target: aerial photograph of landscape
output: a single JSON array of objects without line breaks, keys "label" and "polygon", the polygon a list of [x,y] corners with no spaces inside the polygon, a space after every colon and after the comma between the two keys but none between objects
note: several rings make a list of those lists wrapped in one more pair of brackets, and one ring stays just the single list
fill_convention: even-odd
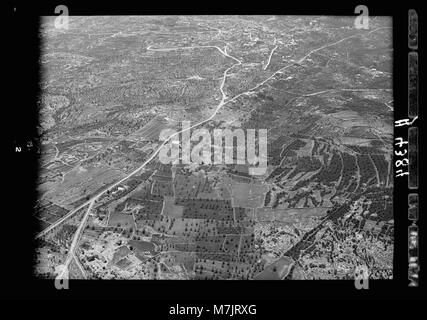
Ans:
[{"label": "aerial photograph of landscape", "polygon": [[36,278],[53,279],[60,275],[73,279],[180,280],[351,280],[359,267],[368,270],[370,279],[393,279],[394,239],[393,198],[393,33],[391,16],[371,16],[368,28],[356,28],[354,16],[309,16],[222,15],[152,16],[70,16],[68,28],[59,28],[54,24],[55,16],[40,19],[40,93],[38,105],[41,148],[37,186],[38,200],[33,213],[39,227],[35,234],[34,273]]}]

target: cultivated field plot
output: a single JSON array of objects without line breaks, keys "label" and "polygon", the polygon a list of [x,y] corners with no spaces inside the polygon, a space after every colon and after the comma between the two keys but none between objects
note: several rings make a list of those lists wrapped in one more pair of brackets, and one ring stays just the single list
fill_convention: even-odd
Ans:
[{"label": "cultivated field plot", "polygon": [[[34,273],[39,277],[54,278],[64,264],[73,279],[224,279],[247,280],[353,279],[356,268],[365,265],[376,279],[393,278],[394,231],[392,151],[393,145],[392,22],[390,17],[370,17],[369,29],[355,29],[353,17],[325,16],[240,16],[71,16],[68,30],[55,28],[52,16],[43,18],[40,29],[42,41],[40,61],[42,95],[39,102],[41,150],[38,189],[39,198],[33,214],[39,225]],[[227,129],[234,135],[231,146],[222,140],[216,143],[214,131]],[[248,130],[255,130],[255,156],[259,161],[251,162]],[[262,161],[260,130],[267,132],[265,168]],[[253,167],[266,170],[251,176]],[[169,129],[168,140],[160,135]],[[233,161],[226,164],[229,150]],[[235,159],[243,153],[243,162]],[[238,137],[243,131],[244,141]]]}]

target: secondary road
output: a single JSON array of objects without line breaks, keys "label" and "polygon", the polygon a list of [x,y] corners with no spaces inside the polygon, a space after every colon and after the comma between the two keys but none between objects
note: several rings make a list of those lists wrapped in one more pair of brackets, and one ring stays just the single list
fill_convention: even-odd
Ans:
[{"label": "secondary road", "polygon": [[266,70],[270,63],[271,59],[272,56],[274,52],[278,47],[277,44],[272,50],[270,53],[268,60],[266,64],[263,69],[264,70]]},{"label": "secondary road", "polygon": [[[90,214],[92,208],[95,202],[95,200],[93,200],[90,204],[78,228],[75,233],[73,238],[72,243],[68,251],[67,258],[65,262],[65,264],[66,268],[62,268],[63,272],[68,272],[69,266],[69,265],[74,257],[75,258],[77,263],[77,257],[75,257],[74,251],[76,246],[79,241],[81,233],[86,224],[88,218]],[[58,276],[60,277],[58,278],[63,278],[63,274],[62,274]]]}]

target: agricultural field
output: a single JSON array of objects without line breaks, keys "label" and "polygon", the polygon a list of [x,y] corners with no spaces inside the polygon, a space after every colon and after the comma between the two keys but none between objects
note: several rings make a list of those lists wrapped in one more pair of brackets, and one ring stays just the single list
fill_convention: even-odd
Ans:
[{"label": "agricultural field", "polygon": [[[34,218],[39,226],[34,272],[39,278],[54,278],[65,265],[72,279],[266,280],[319,279],[352,279],[357,266],[366,265],[375,279],[393,278],[394,237],[392,152],[393,144],[392,25],[390,17],[371,17],[369,30],[355,29],[352,17],[324,16],[195,16],[70,16],[70,30],[56,30],[51,17],[42,18],[40,35],[43,40],[40,62],[42,72],[39,123],[40,150],[37,204],[34,209]],[[255,146],[255,155],[250,156],[251,147]],[[217,132],[234,135],[221,137]],[[255,132],[251,141],[248,132]]]}]

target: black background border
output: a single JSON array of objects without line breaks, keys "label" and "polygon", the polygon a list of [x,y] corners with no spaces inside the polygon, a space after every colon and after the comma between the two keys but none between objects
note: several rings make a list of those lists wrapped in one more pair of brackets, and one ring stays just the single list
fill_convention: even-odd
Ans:
[{"label": "black background border", "polygon": [[[409,51],[407,43],[407,24],[408,8],[417,9],[418,17],[422,19],[422,11],[419,5],[408,2],[382,5],[369,3],[345,2],[340,3],[324,2],[305,3],[286,2],[275,4],[255,3],[233,4],[225,2],[219,7],[218,1],[210,8],[202,8],[202,3],[185,4],[181,2],[149,4],[144,0],[126,4],[122,2],[102,3],[72,3],[66,1],[38,4],[15,4],[8,9],[7,44],[4,48],[9,56],[6,65],[9,71],[6,95],[9,102],[4,107],[7,115],[3,119],[12,135],[11,140],[7,142],[9,165],[5,167],[6,176],[4,202],[2,233],[3,238],[2,271],[2,298],[127,298],[162,301],[165,305],[182,301],[204,302],[221,300],[225,303],[238,300],[247,303],[262,300],[348,298],[358,299],[419,298],[426,295],[426,287],[423,275],[425,239],[423,233],[425,224],[421,208],[418,224],[420,231],[420,288],[409,288],[407,277],[408,262],[407,245],[407,228],[409,224],[407,217],[407,178],[395,179],[394,190],[394,215],[395,227],[394,280],[370,280],[368,290],[356,290],[353,281],[332,280],[328,281],[163,281],[122,281],[70,280],[70,290],[56,290],[52,280],[38,280],[33,277],[34,234],[37,227],[32,216],[33,206],[36,200],[35,187],[38,167],[34,151],[15,152],[15,146],[25,146],[27,141],[35,138],[38,121],[36,103],[39,92],[39,44],[38,31],[39,15],[54,15],[55,6],[62,4],[68,6],[70,15],[128,15],[165,14],[261,14],[342,15],[355,16],[354,9],[359,3],[368,6],[370,16],[385,15],[393,17],[393,77],[395,120],[407,118],[407,55]],[[406,137],[407,127],[395,128],[395,136]],[[419,128],[419,140],[421,144],[423,133],[420,118],[413,124]],[[419,59],[423,65],[422,32],[419,39]],[[422,91],[423,80],[421,76],[419,87]],[[423,101],[420,93],[420,113]],[[423,19],[418,25],[421,32]],[[423,150],[419,147],[421,160]],[[422,166],[419,175],[422,176]]]}]

